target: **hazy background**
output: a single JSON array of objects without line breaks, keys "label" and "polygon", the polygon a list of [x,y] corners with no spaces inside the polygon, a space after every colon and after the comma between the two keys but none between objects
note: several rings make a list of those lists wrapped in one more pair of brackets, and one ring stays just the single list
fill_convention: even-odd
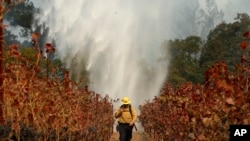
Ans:
[{"label": "hazy background", "polygon": [[90,77],[90,85],[91,89],[104,95],[108,94],[112,98],[121,98],[128,95],[132,100],[132,104],[137,106],[147,100],[152,98],[157,95],[166,77],[168,70],[168,59],[171,55],[162,51],[161,45],[164,40],[176,38],[184,38],[191,35],[195,35],[200,36],[205,39],[210,30],[223,21],[229,22],[232,21],[236,14],[242,12],[249,13],[250,0],[176,0],[172,1],[160,0],[86,0],[77,0],[70,2],[66,0],[32,0],[36,7],[41,7],[42,13],[36,17],[42,25],[44,22],[50,30],[48,38],[48,42],[55,41],[57,49],[56,56],[62,60],[68,69],[80,76],[82,71],[86,69],[89,73]]}]

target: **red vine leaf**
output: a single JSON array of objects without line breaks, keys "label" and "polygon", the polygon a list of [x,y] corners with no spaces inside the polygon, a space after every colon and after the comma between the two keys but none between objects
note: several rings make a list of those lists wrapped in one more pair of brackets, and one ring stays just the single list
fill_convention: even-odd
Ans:
[{"label": "red vine leaf", "polygon": [[245,40],[246,41],[242,41],[240,45],[240,46],[242,50],[246,50],[247,46],[248,46],[248,42]]},{"label": "red vine leaf", "polygon": [[37,41],[40,35],[38,32],[33,33],[31,34],[31,38],[36,41]]},{"label": "red vine leaf", "polygon": [[250,37],[250,31],[248,31],[244,33],[243,36],[246,37]]},{"label": "red vine leaf", "polygon": [[55,49],[51,43],[46,43],[45,45],[46,53],[54,53],[55,51]]}]

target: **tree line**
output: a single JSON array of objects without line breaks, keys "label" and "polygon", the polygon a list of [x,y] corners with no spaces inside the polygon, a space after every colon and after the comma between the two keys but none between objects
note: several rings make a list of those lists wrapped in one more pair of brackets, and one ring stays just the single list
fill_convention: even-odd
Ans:
[{"label": "tree line", "polygon": [[248,14],[239,12],[232,23],[227,23],[223,22],[210,31],[206,39],[196,36],[190,36],[184,39],[167,40],[163,44],[163,48],[171,54],[170,65],[168,71],[168,76],[166,82],[171,84],[175,86],[178,86],[183,83],[187,82],[200,83],[204,83],[204,74],[207,69],[217,62],[222,62],[226,63],[230,72],[234,72],[235,64],[239,63],[242,52],[240,48],[240,44],[243,39],[242,35],[245,31],[249,31],[250,27],[250,18]]},{"label": "tree line", "polygon": [[[203,83],[204,79],[204,73],[210,66],[216,62],[224,62],[228,65],[229,71],[234,72],[235,64],[239,63],[240,59],[241,51],[239,47],[240,42],[243,40],[242,33],[249,31],[250,25],[250,18],[248,14],[244,13],[238,13],[232,23],[223,22],[210,31],[206,39],[204,39],[198,36],[190,36],[183,39],[175,39],[167,40],[162,43],[162,46],[166,53],[171,55],[170,60],[170,66],[166,71],[167,75],[166,82],[171,84],[174,86],[178,86],[183,83],[188,82],[199,83]],[[7,20],[11,26],[18,26],[22,28],[19,34],[23,37],[29,36],[29,33],[38,31],[42,28],[38,25],[33,32],[31,28],[34,21],[34,16],[39,12],[39,8],[34,7],[33,3],[28,0],[25,0],[24,3],[18,5],[13,7],[11,11],[5,14],[5,20]],[[10,30],[5,30],[5,44],[19,43],[17,36],[13,34]],[[49,29],[46,29],[44,33],[40,37],[39,43],[42,47],[45,41],[46,35]],[[88,80],[88,74],[87,70],[82,72],[83,79],[87,84]],[[32,51],[28,51],[24,48],[23,53],[27,56],[31,56]],[[28,40],[20,44],[24,46],[31,46]],[[50,64],[56,63],[62,65],[62,63],[58,60],[52,60]],[[72,77],[74,77],[74,72],[72,72]]]}]

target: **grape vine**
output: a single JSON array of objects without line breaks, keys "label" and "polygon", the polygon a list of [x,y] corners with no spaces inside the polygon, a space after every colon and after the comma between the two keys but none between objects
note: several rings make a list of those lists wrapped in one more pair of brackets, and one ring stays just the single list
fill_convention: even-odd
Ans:
[{"label": "grape vine", "polygon": [[250,49],[250,45],[248,40],[250,36],[249,32],[244,33],[245,40],[240,45],[243,52],[240,63],[236,65],[234,73],[230,73],[227,69],[227,65],[223,62],[218,62],[211,67],[205,74],[205,80],[204,84],[194,84],[190,82],[181,85],[178,89],[174,89],[170,84],[167,84],[162,88],[160,96],[156,97],[151,101],[149,101],[139,107],[141,112],[139,118],[145,130],[151,138],[151,140],[157,141],[166,140],[182,140],[180,141],[190,140],[211,141],[215,140],[224,141],[229,140],[229,125],[234,124],[250,124],[250,56],[248,53]]},{"label": "grape vine", "polygon": [[[64,75],[64,79],[62,80],[53,75],[49,78],[47,74],[42,77],[38,77],[37,73],[46,72],[45,68],[41,68],[39,65],[39,61],[43,59],[40,50],[37,50],[36,61],[33,62],[22,56],[18,45],[14,44],[4,50],[4,78],[3,85],[1,89],[4,90],[4,101],[2,106],[3,110],[4,124],[0,126],[0,139],[12,139],[29,141],[44,140],[68,141],[83,140],[108,140],[113,132],[113,124],[114,124],[112,99],[107,96],[103,97],[101,95],[89,90],[87,85],[85,88],[81,88],[75,83],[70,80],[68,75]],[[46,50],[51,51],[49,50],[55,51],[50,44],[46,44]],[[68,74],[67,70],[64,74]]]}]

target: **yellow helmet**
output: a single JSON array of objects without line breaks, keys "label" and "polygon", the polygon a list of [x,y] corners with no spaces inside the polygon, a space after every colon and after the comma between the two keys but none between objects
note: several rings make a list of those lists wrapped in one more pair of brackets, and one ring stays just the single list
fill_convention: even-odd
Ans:
[{"label": "yellow helmet", "polygon": [[121,101],[123,105],[124,104],[130,104],[130,101],[128,97],[123,97]]}]

